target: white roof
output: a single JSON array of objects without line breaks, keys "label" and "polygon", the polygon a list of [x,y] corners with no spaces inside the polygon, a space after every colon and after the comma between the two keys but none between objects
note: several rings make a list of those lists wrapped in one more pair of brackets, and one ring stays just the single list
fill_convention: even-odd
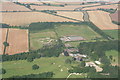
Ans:
[{"label": "white roof", "polygon": [[94,62],[97,64],[101,64],[101,62],[97,61]]}]

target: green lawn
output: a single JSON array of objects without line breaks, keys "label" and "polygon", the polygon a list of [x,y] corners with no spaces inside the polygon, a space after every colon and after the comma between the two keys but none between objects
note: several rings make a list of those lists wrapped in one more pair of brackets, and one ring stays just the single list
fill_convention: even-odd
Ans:
[{"label": "green lawn", "polygon": [[[78,62],[74,62],[71,64],[67,64],[66,65],[65,60],[72,57],[59,56],[61,57],[42,58],[38,59],[36,59],[32,62],[27,62],[26,60],[12,61],[3,62],[3,68],[6,69],[7,73],[2,76],[5,78],[7,78],[13,76],[20,76],[30,74],[36,74],[45,72],[52,71],[54,74],[55,72],[54,78],[66,78],[69,74],[67,68],[70,69],[72,65],[73,66],[78,66],[76,65],[80,63]],[[41,67],[37,70],[32,70],[32,65],[33,65],[36,64],[40,66]],[[51,64],[54,63],[56,64]],[[63,71],[60,70],[62,69]]]},{"label": "green lawn", "polygon": [[45,30],[41,31],[38,31],[33,33],[32,31],[30,34],[30,49],[33,50],[39,49],[45,44],[51,40],[52,40],[52,41],[56,39],[56,35],[54,31],[52,30]]},{"label": "green lawn", "polygon": [[85,74],[77,75],[73,74],[67,79],[69,80],[69,78],[86,78],[86,75]]},{"label": "green lawn", "polygon": [[[113,56],[113,60],[110,60],[111,62],[114,66],[115,65],[117,64],[118,66],[118,51],[112,50],[108,51],[106,51],[106,57],[107,55],[109,59],[110,59],[109,56],[112,55]],[[115,58],[115,62],[114,60]]]},{"label": "green lawn", "polygon": [[85,25],[77,25],[67,24],[63,24],[65,25],[60,25],[60,26],[55,28],[55,30],[57,33],[59,37],[68,36],[73,35],[77,36],[81,36],[87,40],[89,40],[93,39],[97,37],[101,37],[101,36],[91,29],[89,26]]},{"label": "green lawn", "polygon": [[120,30],[103,30],[105,33],[116,39],[118,39],[118,31]]}]

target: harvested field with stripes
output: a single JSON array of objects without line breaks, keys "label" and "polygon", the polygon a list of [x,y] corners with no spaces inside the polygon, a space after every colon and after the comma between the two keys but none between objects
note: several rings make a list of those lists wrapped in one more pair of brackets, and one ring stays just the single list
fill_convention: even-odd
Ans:
[{"label": "harvested field with stripes", "polygon": [[65,12],[61,11],[57,11],[57,14],[63,16],[68,17],[74,19],[81,20],[79,21],[84,21],[83,18],[83,13],[81,12],[71,12],[63,11]]},{"label": "harvested field with stripes", "polygon": [[2,10],[0,10],[1,11],[31,11],[29,9],[23,6],[15,4],[16,3],[8,2],[2,2],[0,5],[1,7],[2,5]]},{"label": "harvested field with stripes", "polygon": [[72,20],[60,17],[45,13],[39,12],[18,12],[14,13],[2,13],[2,22],[8,24],[12,26],[27,26],[31,23],[36,22],[74,22],[76,21]]},{"label": "harvested field with stripes", "polygon": [[[28,52],[29,51],[28,44],[28,30],[18,29],[12,29],[10,28],[8,33],[7,42],[7,43],[10,45],[6,47],[5,55],[6,54],[7,54],[11,55],[24,52]],[[5,35],[4,34],[4,36],[5,36]]]},{"label": "harvested field with stripes", "polygon": [[88,10],[101,8],[106,9],[112,9],[110,8],[115,9],[119,8],[118,7],[118,4],[114,4],[110,5],[104,5],[92,7],[83,8],[83,10]]},{"label": "harvested field with stripes", "polygon": [[6,40],[7,29],[3,28],[0,28],[0,36],[1,34],[0,41],[0,54],[3,54],[4,49],[4,45],[3,44]]},{"label": "harvested field with stripes", "polygon": [[102,11],[88,11],[90,21],[94,23],[97,27],[103,30],[117,29],[118,29],[118,25],[112,23],[112,21],[109,15],[109,13]]}]

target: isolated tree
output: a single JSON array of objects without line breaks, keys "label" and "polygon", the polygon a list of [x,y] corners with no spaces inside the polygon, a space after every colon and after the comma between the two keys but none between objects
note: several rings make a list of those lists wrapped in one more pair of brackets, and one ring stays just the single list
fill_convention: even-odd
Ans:
[{"label": "isolated tree", "polygon": [[1,70],[0,68],[0,74],[5,74],[6,72],[6,70],[2,68]]},{"label": "isolated tree", "polygon": [[9,43],[5,42],[3,42],[4,46],[7,46],[5,47],[9,46]]},{"label": "isolated tree", "polygon": [[112,60],[113,60],[113,56],[111,55],[108,57]]},{"label": "isolated tree", "polygon": [[80,65],[81,67],[85,67],[86,64],[85,61],[82,61]]},{"label": "isolated tree", "polygon": [[34,59],[32,57],[28,57],[27,60],[28,62],[32,62]]},{"label": "isolated tree", "polygon": [[36,64],[35,63],[32,67],[33,70],[35,70],[39,69],[39,66]]},{"label": "isolated tree", "polygon": [[67,64],[71,64],[72,61],[70,59],[66,59],[65,62]]}]

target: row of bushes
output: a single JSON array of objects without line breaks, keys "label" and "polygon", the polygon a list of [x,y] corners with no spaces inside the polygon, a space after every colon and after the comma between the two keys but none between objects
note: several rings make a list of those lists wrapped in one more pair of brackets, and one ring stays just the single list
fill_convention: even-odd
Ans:
[{"label": "row of bushes", "polygon": [[115,13],[116,9],[111,9],[113,8],[109,9],[99,8],[96,10],[100,10],[111,13],[111,14],[114,13]]},{"label": "row of bushes", "polygon": [[36,74],[32,74],[20,76],[14,76],[10,78],[18,78],[16,79],[25,78],[52,78],[54,74],[53,72],[43,72],[45,73]]},{"label": "row of bushes", "polygon": [[4,24],[0,23],[2,29],[3,28],[11,28],[24,29],[30,29],[28,27],[20,26],[11,26],[7,24]]},{"label": "row of bushes", "polygon": [[[112,23],[119,25],[120,25],[120,22],[112,21]],[[119,27],[119,26],[118,25],[118,27]]]}]

